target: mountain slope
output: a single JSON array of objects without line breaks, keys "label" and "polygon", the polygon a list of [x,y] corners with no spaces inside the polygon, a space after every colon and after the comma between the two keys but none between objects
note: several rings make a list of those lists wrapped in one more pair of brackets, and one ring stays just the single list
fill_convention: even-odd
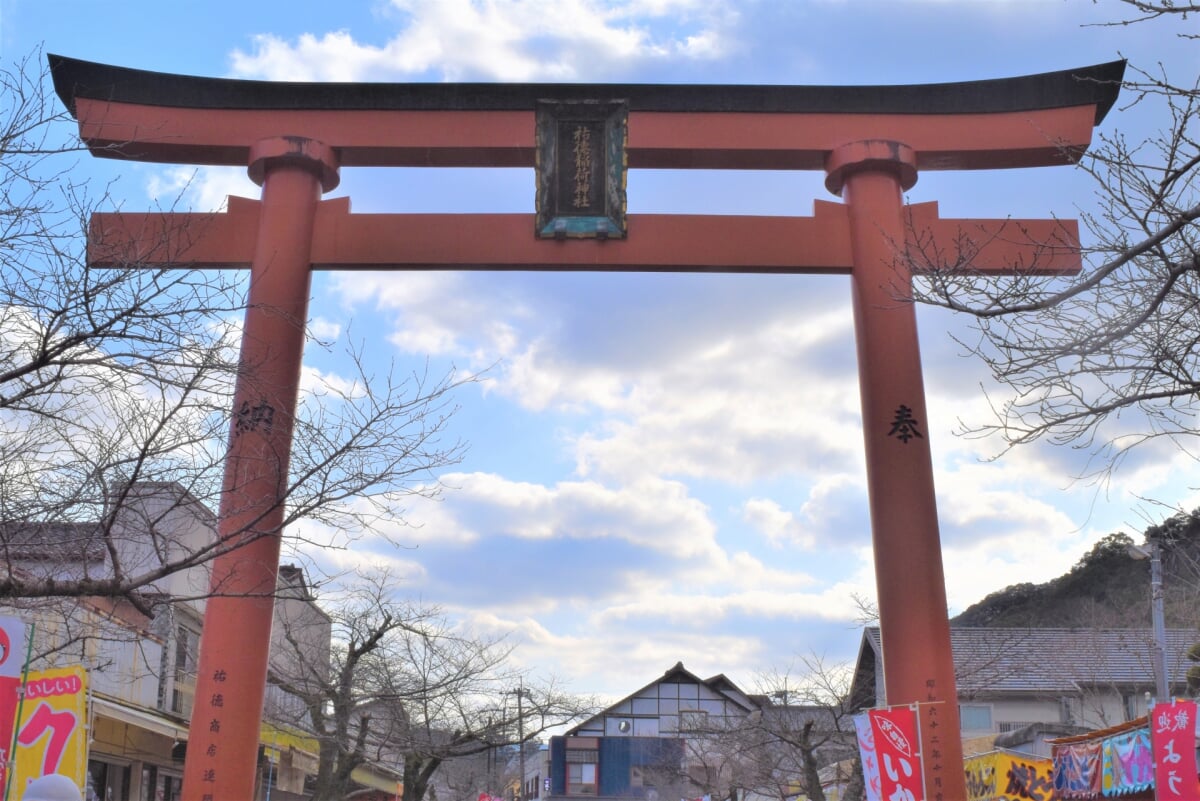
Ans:
[{"label": "mountain slope", "polygon": [[[950,620],[953,626],[1026,627],[1147,627],[1151,625],[1149,560],[1135,561],[1126,550],[1135,541],[1124,533],[1114,533],[1105,537],[1066,574],[1043,584],[1021,583],[989,595]],[[1145,542],[1162,548],[1164,571],[1163,581],[1166,627],[1195,627],[1197,622],[1195,610],[1200,588],[1200,515],[1199,509],[1187,514],[1180,514],[1144,531]]]}]

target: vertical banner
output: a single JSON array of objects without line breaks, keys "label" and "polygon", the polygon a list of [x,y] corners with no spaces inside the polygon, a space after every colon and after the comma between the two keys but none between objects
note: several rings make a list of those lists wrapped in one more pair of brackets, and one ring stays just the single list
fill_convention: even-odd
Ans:
[{"label": "vertical banner", "polygon": [[899,706],[881,710],[869,710],[868,715],[870,720],[879,767],[882,797],[888,801],[924,801],[925,791],[918,735],[917,710],[912,706]]},{"label": "vertical banner", "polygon": [[17,747],[12,789],[19,799],[28,782],[43,775],[58,773],[71,779],[81,788],[85,786],[88,738],[87,725],[87,673],[82,666],[30,672],[26,682],[25,699],[17,732]]},{"label": "vertical banner", "polygon": [[1197,705],[1195,701],[1178,699],[1168,703],[1156,704],[1153,708],[1150,725],[1153,757],[1155,768],[1155,798],[1159,801],[1200,801],[1200,781],[1197,777],[1196,743],[1196,721]]},{"label": "vertical banner", "polygon": [[0,792],[7,786],[7,772],[19,701],[19,693],[26,654],[26,630],[24,622],[19,618],[8,616],[0,616]]},{"label": "vertical banner", "polygon": [[855,725],[861,764],[864,776],[864,791],[865,801],[882,801],[879,767],[870,718],[867,714],[860,714],[853,717]]}]

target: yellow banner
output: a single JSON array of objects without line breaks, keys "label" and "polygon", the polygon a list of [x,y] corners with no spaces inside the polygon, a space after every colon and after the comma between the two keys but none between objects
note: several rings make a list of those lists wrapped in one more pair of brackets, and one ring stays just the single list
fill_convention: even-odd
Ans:
[{"label": "yellow banner", "polygon": [[28,782],[42,775],[57,773],[72,779],[81,789],[85,787],[88,739],[87,692],[87,672],[82,666],[30,672],[26,683],[26,693],[18,726],[12,794],[19,798]]},{"label": "yellow banner", "polygon": [[968,801],[1051,801],[1053,795],[1052,760],[1032,756],[998,751],[970,758],[964,761]]}]

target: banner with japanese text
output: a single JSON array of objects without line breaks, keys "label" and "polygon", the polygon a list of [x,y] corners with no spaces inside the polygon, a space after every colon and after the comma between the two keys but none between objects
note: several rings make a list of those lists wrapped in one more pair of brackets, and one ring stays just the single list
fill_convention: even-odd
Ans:
[{"label": "banner with japanese text", "polygon": [[19,703],[19,692],[26,655],[26,629],[24,621],[18,618],[9,616],[0,616],[0,790],[5,786],[9,750],[12,746],[15,722]]},{"label": "banner with japanese text", "polygon": [[19,798],[28,782],[43,775],[57,773],[68,777],[81,787],[85,784],[88,751],[87,672],[80,666],[29,672],[25,687],[25,697],[17,731],[17,742],[12,792]]},{"label": "banner with japanese text", "polygon": [[884,799],[899,801],[924,801],[925,795],[923,769],[919,747],[919,734],[916,708],[911,706],[898,706],[885,709],[868,711],[879,769],[881,794]]},{"label": "banner with japanese text", "polygon": [[1003,751],[995,751],[965,759],[964,766],[968,801],[1054,801],[1052,763],[1049,759]]},{"label": "banner with japanese text", "polygon": [[1200,781],[1197,777],[1196,742],[1196,721],[1197,705],[1194,700],[1178,700],[1153,706],[1150,721],[1150,730],[1155,772],[1155,798],[1159,801],[1200,801]]}]

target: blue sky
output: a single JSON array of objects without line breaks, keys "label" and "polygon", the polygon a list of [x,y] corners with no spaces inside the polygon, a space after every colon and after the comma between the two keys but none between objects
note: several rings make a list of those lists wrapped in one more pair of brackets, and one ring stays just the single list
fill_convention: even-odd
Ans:
[{"label": "blue sky", "polygon": [[[698,674],[724,673],[747,687],[813,653],[833,662],[853,659],[859,640],[853,595],[874,595],[848,279],[838,277],[435,273],[326,274],[314,278],[313,326],[336,340],[363,339],[371,363],[473,370],[492,365],[485,381],[462,389],[452,432],[471,444],[465,460],[442,478],[450,488],[438,503],[414,503],[398,550],[367,538],[348,553],[315,556],[338,568],[386,563],[401,579],[399,590],[440,607],[475,630],[509,637],[519,664],[536,674],[556,674],[577,692],[624,696],[679,661]],[[1161,60],[1177,74],[1196,75],[1195,47],[1175,38],[1180,22],[1104,27],[1124,13],[1118,2],[1074,0],[921,0],[796,2],[529,0],[347,0],[341,3],[115,2],[0,0],[0,51],[9,62],[35,49],[153,71],[280,80],[872,84],[939,82],[1014,76],[1128,58],[1146,68]],[[1147,498],[1190,509],[1199,503],[1191,459],[1166,447],[1143,453],[1101,488],[1071,480],[1086,469],[1088,453],[1036,445],[991,460],[1001,443],[954,436],[959,421],[986,421],[988,375],[949,338],[968,321],[923,308],[920,321],[949,599],[952,613],[1017,581],[1044,581],[1066,571],[1100,536],[1121,529],[1135,535],[1167,513]],[[811,214],[813,199],[831,200],[818,173],[652,172],[629,176],[629,213]],[[335,195],[350,195],[355,211],[533,211],[532,170],[346,170]],[[1088,178],[1069,168],[921,176],[909,200],[938,200],[944,217],[1074,217],[1091,202]],[[112,178],[127,209],[145,208],[182,190],[195,209],[217,208],[227,194],[258,195],[241,171],[86,162],[79,167]],[[1118,104],[1102,128],[1142,136],[1160,124],[1147,106],[1124,111]],[[306,357],[310,369],[337,376],[346,364],[313,347]]]}]

